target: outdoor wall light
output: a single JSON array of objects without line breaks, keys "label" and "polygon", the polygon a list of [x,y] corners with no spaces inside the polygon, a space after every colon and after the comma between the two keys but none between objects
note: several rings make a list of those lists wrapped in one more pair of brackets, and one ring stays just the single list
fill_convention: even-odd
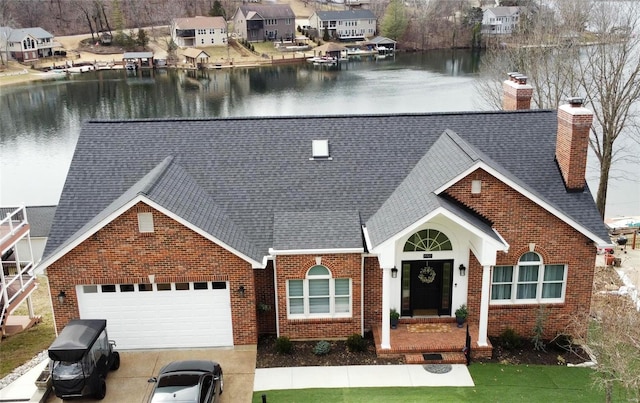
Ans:
[{"label": "outdoor wall light", "polygon": [[465,276],[466,272],[466,267],[462,264],[460,264],[459,268],[460,276]]},{"label": "outdoor wall light", "polygon": [[60,304],[64,304],[66,300],[66,292],[61,290],[57,296],[57,298]]},{"label": "outdoor wall light", "polygon": [[239,296],[244,299],[246,290],[244,285],[240,285],[237,291],[238,291]]},{"label": "outdoor wall light", "polygon": [[398,269],[395,267],[394,266],[391,270],[391,277],[393,278],[397,278],[398,273]]}]

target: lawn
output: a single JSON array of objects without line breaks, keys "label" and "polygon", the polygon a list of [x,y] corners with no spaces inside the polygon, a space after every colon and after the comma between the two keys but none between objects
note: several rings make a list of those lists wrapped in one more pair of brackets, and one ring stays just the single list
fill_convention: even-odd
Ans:
[{"label": "lawn", "polygon": [[[46,277],[38,276],[38,287],[32,294],[34,314],[42,317],[41,322],[32,328],[21,333],[3,339],[0,345],[0,377],[1,379],[17,367],[27,362],[40,352],[47,349],[55,338],[52,313],[49,298],[48,286]],[[19,309],[14,312],[15,315],[28,315],[28,310],[24,302]]]},{"label": "lawn", "polygon": [[476,363],[470,366],[469,370],[476,386],[472,387],[361,388],[288,390],[259,392],[254,393],[253,402],[260,403],[262,394],[266,394],[268,403],[286,402],[291,403],[299,402],[303,403],[323,401],[329,401],[333,403],[348,402],[498,402],[591,402],[604,401],[604,393],[593,388],[591,378],[592,370],[585,368],[571,368],[563,366],[524,366]]}]

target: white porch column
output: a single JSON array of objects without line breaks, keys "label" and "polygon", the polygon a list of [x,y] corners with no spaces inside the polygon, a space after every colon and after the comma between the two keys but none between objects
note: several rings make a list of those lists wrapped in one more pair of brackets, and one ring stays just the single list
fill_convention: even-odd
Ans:
[{"label": "white porch column", "polygon": [[390,298],[391,268],[383,268],[382,291],[382,315],[381,349],[390,349]]},{"label": "white porch column", "polygon": [[482,279],[481,293],[480,312],[479,323],[478,338],[477,342],[479,346],[487,346],[488,312],[489,308],[490,288],[490,280],[491,266],[487,265],[483,266]]}]

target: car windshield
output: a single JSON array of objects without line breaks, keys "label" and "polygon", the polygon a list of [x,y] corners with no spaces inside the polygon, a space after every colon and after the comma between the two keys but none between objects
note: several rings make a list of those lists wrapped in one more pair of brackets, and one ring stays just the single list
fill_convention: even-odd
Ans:
[{"label": "car windshield", "polygon": [[168,401],[175,402],[197,402],[198,394],[198,383],[201,376],[197,374],[178,374],[174,375],[170,375],[162,376],[159,380],[151,402],[164,402]]},{"label": "car windshield", "polygon": [[82,369],[81,362],[70,362],[54,361],[52,375],[54,380],[60,380],[77,379],[83,377],[83,373]]}]

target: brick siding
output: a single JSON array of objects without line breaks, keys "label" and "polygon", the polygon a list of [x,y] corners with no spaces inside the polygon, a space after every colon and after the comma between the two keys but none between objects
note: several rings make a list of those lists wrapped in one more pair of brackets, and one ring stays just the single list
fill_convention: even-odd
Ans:
[{"label": "brick siding", "polygon": [[257,310],[257,330],[259,335],[266,334],[276,334],[276,319],[275,298],[273,261],[269,261],[266,268],[264,270],[260,269],[254,270],[254,278],[256,293],[256,303],[257,307],[261,303],[268,305],[269,310],[265,311]]},{"label": "brick siding", "polygon": [[[57,295],[61,289],[66,292],[66,301],[62,305],[53,297],[53,306],[57,329],[61,330],[69,320],[79,317],[75,285],[86,284],[148,283],[148,274],[155,274],[155,282],[229,281],[232,315],[234,345],[257,344],[254,274],[250,264],[172,219],[140,202],[90,237],[47,268],[51,295]],[[152,212],[155,232],[139,234],[137,212]],[[246,290],[244,299],[237,291],[241,284]]]},{"label": "brick siding", "polygon": [[529,85],[520,85],[511,81],[507,81],[503,83],[503,109],[508,111],[511,110],[526,110],[530,109],[531,100],[533,93],[533,88]]},{"label": "brick siding", "polygon": [[582,191],[586,183],[585,177],[589,134],[593,118],[593,114],[573,114],[569,112],[572,108],[565,105],[558,109],[558,131],[556,147],[556,159],[561,171],[566,188],[571,191]]},{"label": "brick siding", "polygon": [[316,266],[316,255],[282,255],[276,257],[278,300],[279,311],[278,316],[280,336],[285,336],[291,339],[312,339],[345,338],[355,333],[361,334],[361,266],[362,262],[360,254],[355,253],[351,254],[339,254],[321,255],[322,259],[321,264],[327,267],[331,272],[333,278],[352,278],[352,314],[351,318],[327,319],[288,319],[287,312],[286,284],[288,280],[294,280],[304,279],[309,268]]},{"label": "brick siding", "polygon": [[[590,305],[595,264],[596,248],[590,240],[533,202],[482,170],[477,170],[448,189],[446,193],[455,199],[471,207],[480,214],[493,222],[494,228],[503,236],[510,246],[509,253],[498,252],[497,265],[517,265],[520,256],[529,251],[529,243],[535,243],[535,251],[541,255],[545,264],[567,264],[567,277],[565,303],[545,304],[545,312],[547,316],[544,328],[546,337],[553,337],[559,332],[565,332],[570,327],[574,334],[583,334],[586,330],[586,320]],[[532,336],[537,315],[540,309],[539,304],[522,304],[518,305],[490,305],[489,314],[488,335],[497,336],[507,328],[511,328],[523,336]],[[482,268],[474,256],[470,253],[468,307],[471,321],[477,321],[479,316],[482,275]],[[471,194],[471,180],[482,180],[482,194]],[[575,319],[581,321],[576,325]]]}]

